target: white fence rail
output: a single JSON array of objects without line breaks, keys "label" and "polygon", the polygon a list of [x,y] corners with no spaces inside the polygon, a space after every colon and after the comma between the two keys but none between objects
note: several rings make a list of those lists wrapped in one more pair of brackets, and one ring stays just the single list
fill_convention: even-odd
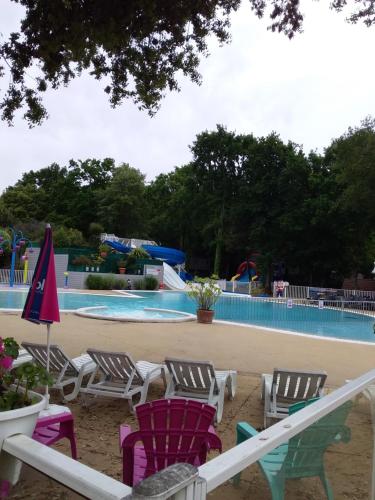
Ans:
[{"label": "white fence rail", "polygon": [[[151,498],[183,500],[205,500],[207,494],[255,462],[279,445],[285,442],[366,389],[374,389],[375,379],[375,368],[329,394],[318,401],[272,426],[254,437],[234,447],[198,468],[199,477],[191,466],[180,469],[181,464],[172,467],[172,475],[169,468],[137,485],[133,490],[109,477],[73,460],[22,435],[9,436],[4,442],[2,453],[6,452],[27,463],[34,468],[55,479],[88,498],[99,499]],[[366,395],[370,398],[374,391],[368,390]],[[373,486],[371,499],[374,500],[374,488]],[[372,408],[375,401],[371,401]]]},{"label": "white fence rail", "polygon": [[[30,285],[32,280],[33,272],[32,270],[27,272],[26,281],[24,284],[24,271],[22,270],[15,270],[14,273],[14,285],[21,285],[23,284]],[[10,269],[0,269],[0,284],[9,284],[10,278]]]}]

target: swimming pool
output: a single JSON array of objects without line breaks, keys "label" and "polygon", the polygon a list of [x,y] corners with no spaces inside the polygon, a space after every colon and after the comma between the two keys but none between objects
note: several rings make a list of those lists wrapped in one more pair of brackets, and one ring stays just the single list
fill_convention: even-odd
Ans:
[{"label": "swimming pool", "polygon": [[[374,317],[338,309],[308,307],[295,305],[289,309],[287,305],[243,296],[225,295],[220,297],[215,309],[215,318],[222,320],[254,325],[333,338],[370,342],[375,343],[375,336],[373,332]],[[129,317],[133,316],[137,317],[143,316],[150,317],[155,314],[163,319],[163,310],[184,312],[194,314],[196,309],[195,304],[184,292],[132,292],[133,297],[121,295],[106,295],[64,292],[59,294],[59,305],[61,310],[76,310],[81,308],[106,307],[106,315]],[[27,291],[5,291],[0,291],[0,308],[15,309],[22,309],[27,295]],[[146,312],[144,308],[160,310],[152,312]],[[171,317],[171,312],[165,312],[165,318]]]}]

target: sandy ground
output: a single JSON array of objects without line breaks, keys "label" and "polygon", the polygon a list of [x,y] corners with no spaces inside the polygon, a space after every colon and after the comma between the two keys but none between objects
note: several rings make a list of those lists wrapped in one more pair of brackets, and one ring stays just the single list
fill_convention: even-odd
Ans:
[{"label": "sandy ground", "polygon": [[[235,426],[238,421],[247,421],[257,428],[261,427],[263,409],[260,397],[260,373],[271,372],[274,367],[326,370],[328,374],[327,385],[330,390],[374,367],[375,346],[321,340],[266,331],[260,329],[221,324],[201,325],[196,323],[152,324],[120,323],[83,318],[63,313],[60,324],[54,324],[52,328],[53,343],[59,344],[70,356],[77,356],[89,347],[130,352],[134,358],[160,362],[168,355],[200,360],[205,359],[212,360],[218,369],[237,369],[239,373],[237,394],[234,400],[225,402],[224,417],[217,429],[225,451],[235,444]],[[88,409],[81,406],[79,400],[68,404],[74,414],[80,461],[120,480],[121,476],[121,457],[118,447],[118,427],[120,423],[128,423],[136,428],[135,418],[131,415],[125,402],[117,400],[95,400]],[[326,454],[326,470],[337,499],[362,499],[369,498],[372,453],[372,435],[369,402],[361,396],[355,403],[347,422],[351,429],[351,438],[349,443],[332,446]],[[11,498],[54,499],[74,499],[79,497],[61,486],[29,468],[24,466],[21,482],[12,489]],[[212,492],[209,496],[214,499],[271,499],[270,491],[256,463],[243,473],[240,486],[236,488],[229,482]],[[0,336],[13,336],[19,341],[46,341],[45,328],[23,321],[16,314],[0,314]],[[325,498],[324,492],[318,479],[311,478],[288,482],[286,498],[306,500]],[[163,387],[161,383],[154,383],[148,399],[157,399],[163,397]],[[56,448],[65,453],[69,453],[69,447],[63,442],[57,444]],[[58,393],[52,393],[52,401],[59,402]]]}]

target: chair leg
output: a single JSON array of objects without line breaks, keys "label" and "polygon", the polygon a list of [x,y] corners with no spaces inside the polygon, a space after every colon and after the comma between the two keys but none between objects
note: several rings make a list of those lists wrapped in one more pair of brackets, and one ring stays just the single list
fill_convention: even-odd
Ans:
[{"label": "chair leg", "polygon": [[4,480],[0,482],[0,499],[4,499],[8,498],[10,491],[10,487],[11,485],[9,481],[5,480]]},{"label": "chair leg", "polygon": [[75,435],[74,430],[74,422],[73,417],[71,420],[63,422],[60,423],[60,429],[61,429],[64,436],[70,441],[71,451],[71,455],[73,459],[77,460],[77,447]]},{"label": "chair leg", "polygon": [[319,476],[325,490],[327,497],[328,500],[334,500],[334,497],[332,489],[329,481],[324,471]]}]

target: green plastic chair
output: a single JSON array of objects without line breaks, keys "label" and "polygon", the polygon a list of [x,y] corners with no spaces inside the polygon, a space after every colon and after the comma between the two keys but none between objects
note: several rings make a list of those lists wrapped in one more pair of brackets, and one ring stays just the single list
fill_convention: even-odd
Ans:
[{"label": "green plastic chair", "polygon": [[[259,465],[269,484],[273,500],[283,500],[284,496],[286,479],[297,479],[305,477],[319,477],[325,490],[328,500],[333,500],[333,493],[325,472],[324,463],[324,454],[330,445],[341,442],[349,443],[351,435],[350,429],[344,425],[353,403],[349,401],[300,433],[292,438],[286,443],[279,446],[258,461]],[[245,422],[238,422],[237,427],[237,445],[259,433],[252,426]],[[320,398],[316,398],[307,402],[300,402],[290,407],[289,413],[292,414]],[[239,473],[234,479],[234,483],[238,484],[240,477]]]}]

